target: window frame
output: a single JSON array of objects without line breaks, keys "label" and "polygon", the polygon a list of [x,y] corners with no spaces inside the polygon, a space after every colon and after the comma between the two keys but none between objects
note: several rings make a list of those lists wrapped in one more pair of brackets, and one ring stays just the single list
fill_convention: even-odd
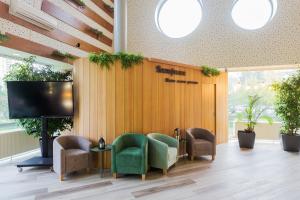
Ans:
[{"label": "window frame", "polygon": [[267,22],[261,27],[253,29],[250,29],[242,27],[236,23],[234,19],[233,18],[233,14],[232,16],[233,10],[234,8],[239,1],[242,1],[240,0],[235,0],[232,7],[231,12],[231,17],[235,25],[240,28],[244,30],[251,31],[259,30],[260,29],[264,27],[269,23],[270,23],[275,16],[277,12],[278,8],[278,4],[277,0],[267,0],[270,2],[271,8],[271,13],[269,18]]},{"label": "window frame", "polygon": [[160,32],[164,35],[168,37],[168,38],[177,39],[183,38],[189,35],[195,31],[200,24],[202,20],[203,14],[203,5],[202,0],[197,0],[201,8],[201,18],[199,24],[195,27],[193,31],[186,35],[181,37],[172,37],[166,34],[161,28],[159,21],[159,16],[162,8],[167,1],[170,1],[168,0],[160,0],[157,5],[156,7],[155,14],[155,22],[156,26],[159,31]]}]

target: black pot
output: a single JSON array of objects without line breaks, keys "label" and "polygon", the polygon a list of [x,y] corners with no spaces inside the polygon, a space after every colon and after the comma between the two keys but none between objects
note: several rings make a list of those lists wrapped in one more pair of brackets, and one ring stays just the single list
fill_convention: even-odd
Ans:
[{"label": "black pot", "polygon": [[282,143],[284,151],[293,152],[299,152],[300,146],[300,135],[294,135],[294,136],[283,134],[281,135],[282,137]]},{"label": "black pot", "polygon": [[242,131],[238,131],[238,136],[239,144],[240,148],[244,148],[253,149],[255,141],[255,136],[256,136],[255,132],[248,132]]},{"label": "black pot", "polygon": [[[48,141],[48,157],[53,157],[53,142],[56,137],[51,137],[53,138],[49,138]],[[41,153],[41,155],[43,155],[42,140],[42,138],[40,138],[39,141]]]}]

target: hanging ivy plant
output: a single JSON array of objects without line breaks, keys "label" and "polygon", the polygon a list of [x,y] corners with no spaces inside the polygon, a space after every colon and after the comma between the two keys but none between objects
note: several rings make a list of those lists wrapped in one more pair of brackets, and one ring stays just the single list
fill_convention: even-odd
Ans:
[{"label": "hanging ivy plant", "polygon": [[111,55],[113,54],[111,54],[106,52],[102,52],[99,54],[95,53],[91,53],[89,56],[89,61],[97,64],[102,68],[110,69],[110,66],[114,63],[115,59],[115,57]]},{"label": "hanging ivy plant", "polygon": [[66,58],[72,60],[72,61],[76,59],[75,56],[71,55],[72,54],[62,52],[57,50],[53,51],[52,55],[59,57],[63,59]]},{"label": "hanging ivy plant", "polygon": [[116,57],[116,59],[120,60],[121,64],[123,69],[127,69],[133,66],[133,65],[137,65],[142,63],[144,58],[142,55],[139,55],[129,54],[122,52],[120,52],[115,55]]},{"label": "hanging ivy plant", "polygon": [[9,36],[8,36],[5,34],[0,33],[0,42],[4,42],[8,40],[9,40]]},{"label": "hanging ivy plant", "polygon": [[82,8],[86,8],[84,7],[86,6],[84,0],[71,0],[73,3]]},{"label": "hanging ivy plant", "polygon": [[220,73],[219,69],[218,69],[214,67],[202,66],[202,69],[201,70],[202,74],[208,77],[216,76],[220,75]]},{"label": "hanging ivy plant", "polygon": [[113,7],[110,5],[104,2],[104,6],[111,12],[113,12],[114,11],[114,7]]},{"label": "hanging ivy plant", "polygon": [[103,32],[98,30],[98,29],[91,28],[91,31],[96,34],[96,35],[98,39],[100,39],[98,38],[103,36]]},{"label": "hanging ivy plant", "polygon": [[91,53],[89,56],[89,61],[97,64],[102,68],[110,69],[110,66],[115,63],[116,60],[120,60],[122,69],[127,69],[135,65],[142,63],[144,58],[142,55],[129,54],[122,52],[121,52],[114,54],[109,53],[105,52],[100,52],[102,53]]}]

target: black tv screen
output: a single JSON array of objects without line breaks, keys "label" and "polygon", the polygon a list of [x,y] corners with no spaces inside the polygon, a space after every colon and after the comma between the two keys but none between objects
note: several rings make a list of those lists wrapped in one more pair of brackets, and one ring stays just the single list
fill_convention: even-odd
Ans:
[{"label": "black tv screen", "polygon": [[9,111],[9,115],[10,119],[30,118],[51,117],[58,117],[56,118],[64,117],[73,116],[73,83],[70,81],[59,82],[41,81],[8,81],[7,84],[8,99]]}]

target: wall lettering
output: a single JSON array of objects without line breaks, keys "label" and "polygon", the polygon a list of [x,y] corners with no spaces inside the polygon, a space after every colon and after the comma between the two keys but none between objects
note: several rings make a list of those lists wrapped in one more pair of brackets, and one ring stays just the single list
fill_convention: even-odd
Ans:
[{"label": "wall lettering", "polygon": [[185,76],[186,74],[186,72],[184,71],[176,70],[172,68],[171,69],[165,68],[163,68],[159,65],[156,66],[156,71],[157,73],[161,73],[170,74],[171,76],[176,75]]}]

